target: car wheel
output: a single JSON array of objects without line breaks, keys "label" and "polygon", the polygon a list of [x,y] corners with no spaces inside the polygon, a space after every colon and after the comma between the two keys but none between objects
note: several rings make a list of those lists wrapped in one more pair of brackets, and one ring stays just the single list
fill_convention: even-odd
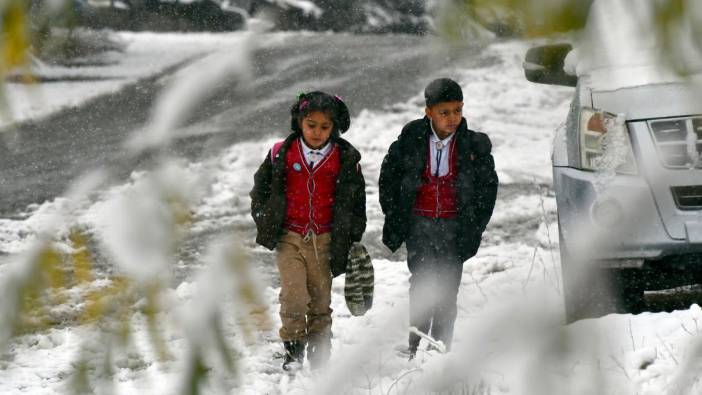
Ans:
[{"label": "car wheel", "polygon": [[643,286],[635,269],[605,269],[600,267],[597,262],[591,260],[586,257],[575,257],[570,254],[559,230],[560,242],[560,249],[566,324],[585,318],[595,318],[611,313],[639,313],[645,309]]}]

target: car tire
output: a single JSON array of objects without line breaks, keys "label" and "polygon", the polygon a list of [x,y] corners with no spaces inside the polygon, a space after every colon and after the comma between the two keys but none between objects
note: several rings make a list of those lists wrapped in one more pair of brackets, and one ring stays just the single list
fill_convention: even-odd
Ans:
[{"label": "car tire", "polygon": [[559,229],[560,249],[566,324],[582,319],[599,317],[612,313],[639,313],[645,309],[644,296],[644,290],[636,269],[616,269],[602,268],[598,263],[584,257],[576,258],[570,255]]},{"label": "car tire", "polygon": [[640,275],[640,269],[611,269],[610,275],[614,280],[615,290],[618,291],[618,300],[619,308],[617,312],[637,314],[645,311],[646,307],[644,296],[644,283]]}]

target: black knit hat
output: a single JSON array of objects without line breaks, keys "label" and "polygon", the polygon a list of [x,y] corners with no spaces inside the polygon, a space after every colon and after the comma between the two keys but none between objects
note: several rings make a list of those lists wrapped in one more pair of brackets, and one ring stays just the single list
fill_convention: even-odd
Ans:
[{"label": "black knit hat", "polygon": [[332,96],[319,90],[307,93],[301,93],[291,107],[291,129],[296,132],[301,133],[302,131],[298,122],[309,113],[317,111],[329,114],[332,118],[333,124],[332,134],[336,136],[347,131],[350,126],[350,116],[348,108],[339,96]]},{"label": "black knit hat", "polygon": [[427,108],[439,103],[454,101],[463,101],[463,96],[461,88],[456,82],[448,78],[440,78],[434,80],[427,85],[424,94]]}]

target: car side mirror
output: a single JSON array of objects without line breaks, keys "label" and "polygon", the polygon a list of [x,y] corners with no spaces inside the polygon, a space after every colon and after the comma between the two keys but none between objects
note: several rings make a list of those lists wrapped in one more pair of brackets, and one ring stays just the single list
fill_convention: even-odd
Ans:
[{"label": "car side mirror", "polygon": [[523,65],[526,79],[532,82],[545,84],[569,86],[574,87],[577,83],[577,77],[566,73],[564,70],[564,61],[567,55],[572,49],[571,44],[555,44],[531,48],[527,51]]}]

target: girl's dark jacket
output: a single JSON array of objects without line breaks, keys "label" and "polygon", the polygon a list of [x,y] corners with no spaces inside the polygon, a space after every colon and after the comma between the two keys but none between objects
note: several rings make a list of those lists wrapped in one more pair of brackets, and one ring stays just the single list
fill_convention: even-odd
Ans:
[{"label": "girl's dark jacket", "polygon": [[[366,226],[365,193],[365,183],[360,166],[361,155],[350,143],[339,137],[332,137],[332,141],[340,147],[341,165],[336,187],[333,214],[333,225],[331,234],[330,263],[332,273],[335,277],[346,272],[347,257],[351,244],[361,240]],[[257,227],[257,243],[271,250],[275,248],[284,230],[283,226],[286,212],[286,203],[285,156],[292,142],[301,136],[297,131],[286,138],[272,162],[270,151],[254,176],[254,186],[250,193],[252,215]]]},{"label": "girl's dark jacket", "polygon": [[[396,141],[392,143],[382,163],[379,182],[379,194],[381,206],[385,216],[383,232],[383,243],[393,251],[397,250],[407,238],[411,226],[417,190],[422,183],[422,174],[427,163],[429,138],[432,133],[428,117],[407,123]],[[457,239],[460,258],[464,261],[475,255],[481,242],[481,237],[492,214],[497,194],[498,180],[491,151],[491,142],[487,135],[468,129],[464,118],[455,134],[458,175],[456,180],[459,232]]]}]

